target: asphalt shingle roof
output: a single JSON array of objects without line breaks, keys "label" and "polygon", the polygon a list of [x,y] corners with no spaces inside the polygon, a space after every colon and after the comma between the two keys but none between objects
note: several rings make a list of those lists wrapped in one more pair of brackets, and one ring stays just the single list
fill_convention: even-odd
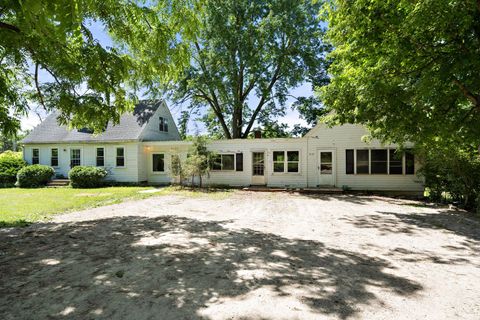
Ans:
[{"label": "asphalt shingle roof", "polygon": [[43,122],[33,129],[31,133],[23,139],[22,143],[28,144],[37,143],[50,143],[73,142],[97,142],[139,140],[142,130],[158,108],[162,105],[162,101],[158,100],[145,100],[137,104],[134,109],[133,113],[126,113],[121,116],[119,124],[114,126],[110,122],[103,133],[97,135],[77,129],[70,130],[65,126],[58,125],[57,118],[58,113],[55,112],[49,115]]}]

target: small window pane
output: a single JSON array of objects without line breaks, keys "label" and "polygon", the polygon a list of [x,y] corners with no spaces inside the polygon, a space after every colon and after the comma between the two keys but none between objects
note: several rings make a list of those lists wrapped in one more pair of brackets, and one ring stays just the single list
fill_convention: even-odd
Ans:
[{"label": "small window pane", "polygon": [[237,153],[236,156],[236,171],[243,171],[243,153]]},{"label": "small window pane", "polygon": [[332,152],[321,152],[321,162],[324,163],[332,163]]},{"label": "small window pane", "polygon": [[39,164],[39,149],[32,149],[32,164]]},{"label": "small window pane", "polygon": [[288,161],[299,161],[299,152],[297,151],[288,151],[287,153],[287,157]]},{"label": "small window pane", "polygon": [[153,154],[152,157],[152,164],[153,164],[152,168],[153,172],[163,172],[164,170],[164,154]]},{"label": "small window pane", "polygon": [[284,172],[284,162],[274,162],[273,167],[274,165],[274,172]]},{"label": "small window pane", "polygon": [[57,167],[58,165],[58,149],[56,148],[52,149],[51,150],[51,166],[53,167]]},{"label": "small window pane", "polygon": [[288,165],[288,172],[299,172],[299,163],[297,162],[289,162]]},{"label": "small window pane", "polygon": [[369,151],[367,150],[357,150],[357,174],[368,174],[369,172]]},{"label": "small window pane", "polygon": [[353,149],[350,149],[346,150],[346,174],[354,174],[354,151]]},{"label": "small window pane", "polygon": [[219,155],[215,155],[211,160],[211,169],[214,170],[221,170],[221,156]]},{"label": "small window pane", "polygon": [[222,170],[234,170],[234,156],[233,154],[231,155],[222,155]]},{"label": "small window pane", "polygon": [[402,153],[397,150],[390,150],[389,153],[389,173],[392,174],[403,174],[402,155]]},{"label": "small window pane", "polygon": [[103,157],[104,155],[104,148],[97,148],[97,157]]},{"label": "small window pane", "polygon": [[123,157],[124,155],[124,148],[118,148],[116,149],[117,155],[117,157]]},{"label": "small window pane", "polygon": [[322,163],[321,166],[321,174],[332,174],[332,164],[330,163]]},{"label": "small window pane", "polygon": [[125,165],[124,160],[124,158],[121,158],[117,157],[116,162],[116,166],[119,167],[123,167]]},{"label": "small window pane", "polygon": [[415,174],[415,160],[414,155],[411,150],[407,150],[405,153],[405,173],[408,174]]},{"label": "small window pane", "polygon": [[273,161],[277,161],[282,162],[285,160],[285,152],[281,151],[274,151],[273,154]]},{"label": "small window pane", "polygon": [[388,151],[385,149],[381,150],[371,150],[371,173],[374,174],[385,174],[388,172],[387,169],[387,163]]}]

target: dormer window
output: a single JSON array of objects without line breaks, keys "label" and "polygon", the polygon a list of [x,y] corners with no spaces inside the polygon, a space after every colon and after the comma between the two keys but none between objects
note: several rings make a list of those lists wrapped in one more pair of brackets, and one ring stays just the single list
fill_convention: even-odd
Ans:
[{"label": "dormer window", "polygon": [[159,117],[159,131],[164,132],[168,132],[168,121],[167,119],[163,117]]}]

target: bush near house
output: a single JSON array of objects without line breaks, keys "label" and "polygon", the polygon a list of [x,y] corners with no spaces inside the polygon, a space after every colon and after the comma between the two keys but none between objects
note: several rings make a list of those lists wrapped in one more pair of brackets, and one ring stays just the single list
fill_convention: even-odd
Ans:
[{"label": "bush near house", "polygon": [[93,188],[102,186],[104,183],[104,179],[107,175],[107,171],[103,168],[84,166],[76,166],[69,171],[69,178],[71,182],[71,186],[74,188]]},{"label": "bush near house", "polygon": [[440,148],[433,150],[431,149],[424,153],[424,161],[423,168],[419,171],[425,178],[425,186],[429,192],[429,196],[433,201],[448,202],[453,202],[469,210],[480,212],[480,158],[476,150],[464,150],[452,148]]},{"label": "bush near house", "polygon": [[18,171],[28,164],[23,160],[22,155],[23,154],[19,152],[7,151],[0,154],[0,187],[10,187],[15,184]]},{"label": "bush near house", "polygon": [[16,185],[22,188],[34,188],[44,186],[49,182],[54,174],[54,168],[44,165],[35,164],[35,165],[26,166],[19,170],[17,174],[17,181]]}]

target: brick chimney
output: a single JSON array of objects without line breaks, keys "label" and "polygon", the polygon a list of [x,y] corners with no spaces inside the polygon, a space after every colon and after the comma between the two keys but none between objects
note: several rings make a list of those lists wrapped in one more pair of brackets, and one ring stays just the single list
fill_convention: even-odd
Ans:
[{"label": "brick chimney", "polygon": [[256,139],[260,139],[262,138],[262,134],[261,130],[258,129],[254,131],[254,138]]}]

